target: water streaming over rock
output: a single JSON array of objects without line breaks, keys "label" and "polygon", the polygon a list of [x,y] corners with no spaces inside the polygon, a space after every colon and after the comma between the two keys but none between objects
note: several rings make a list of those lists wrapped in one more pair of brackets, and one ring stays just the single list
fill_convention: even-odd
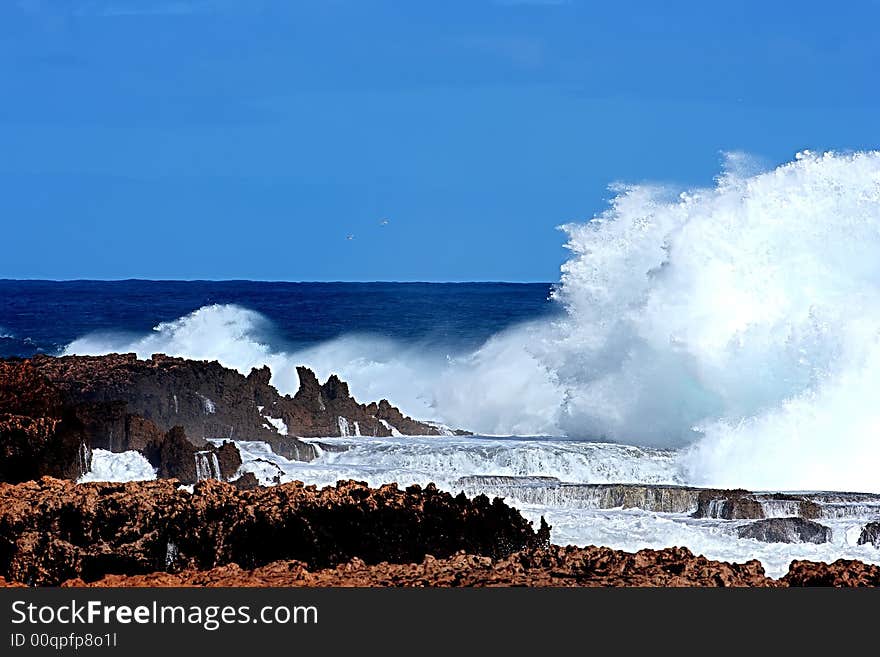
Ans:
[{"label": "water streaming over rock", "polygon": [[200,451],[195,454],[196,471],[197,481],[208,479],[222,479],[220,467],[216,454],[212,451]]}]

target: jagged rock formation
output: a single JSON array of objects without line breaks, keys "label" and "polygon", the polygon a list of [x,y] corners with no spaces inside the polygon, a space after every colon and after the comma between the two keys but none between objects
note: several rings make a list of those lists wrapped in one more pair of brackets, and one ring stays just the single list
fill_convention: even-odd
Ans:
[{"label": "jagged rock formation", "polygon": [[0,481],[18,481],[38,478],[42,476],[51,476],[75,479],[88,470],[90,463],[89,453],[81,427],[75,423],[57,418],[41,417],[34,418],[20,415],[0,414]]},{"label": "jagged rock formation", "polygon": [[162,477],[175,477],[188,484],[199,480],[196,471],[196,453],[200,449],[224,456],[224,468],[217,468],[223,477],[231,476],[242,462],[237,449],[231,443],[218,448],[207,443],[197,449],[179,426],[164,432],[151,420],[127,412],[127,404],[122,401],[77,401],[33,366],[32,361],[0,361],[0,481],[19,482],[46,476],[75,479],[89,470],[92,447],[98,447],[115,451],[135,450],[144,454]]},{"label": "jagged rock formation", "polygon": [[147,444],[141,451],[156,469],[158,478],[178,479],[182,484],[193,484],[201,480],[209,478],[227,480],[235,475],[242,462],[238,448],[232,442],[224,442],[219,446],[208,443],[198,448],[189,440],[181,427],[173,427],[158,440]]},{"label": "jagged rock formation", "polygon": [[260,483],[254,474],[250,472],[246,472],[237,478],[229,482],[239,490],[252,490],[260,486]]},{"label": "jagged rock formation", "polygon": [[880,566],[868,564],[858,561],[840,559],[830,564],[815,562],[795,560],[790,564],[788,573],[780,580],[781,584],[791,587],[821,586],[826,587],[873,587],[880,586]]},{"label": "jagged rock formation", "polygon": [[[65,582],[61,586],[134,587],[227,586],[252,587],[343,586],[455,587],[470,586],[637,586],[764,587],[880,587],[880,566],[841,559],[830,564],[806,561],[793,561],[786,575],[777,581],[766,577],[758,560],[736,565],[695,556],[685,548],[669,548],[662,550],[642,550],[634,554],[593,546],[584,548],[551,546],[543,549],[521,551],[499,559],[461,553],[440,560],[428,554],[420,563],[400,564],[381,563],[370,565],[357,558],[333,568],[314,571],[298,561],[278,561],[253,569],[245,569],[234,563],[203,571],[188,569],[176,573],[158,572],[142,575],[110,575],[89,584],[78,578]],[[0,576],[0,586],[22,586],[15,582],[7,582]]]},{"label": "jagged rock formation", "polygon": [[26,362],[9,362],[0,360],[0,480],[21,481],[46,475],[76,479],[90,467],[90,452],[85,428],[73,410],[65,406],[58,391]]},{"label": "jagged rock formation", "polygon": [[349,392],[348,385],[332,374],[325,384],[321,385],[312,371],[305,367],[297,367],[300,385],[293,398],[277,396],[265,405],[265,411],[283,420],[289,433],[303,437],[351,436],[356,435],[380,437],[391,436],[394,431],[404,435],[440,435],[440,431],[434,426],[416,421],[404,415],[386,400],[366,405],[357,403]]},{"label": "jagged rock formation", "polygon": [[117,484],[74,484],[68,481],[47,478],[16,485],[0,484],[0,576],[12,581],[35,585],[53,585],[77,577],[89,582],[111,574],[139,574],[187,569],[203,570],[235,562],[249,569],[279,560],[298,560],[313,568],[333,566],[356,557],[368,562],[420,562],[428,553],[444,557],[460,550],[496,558],[527,547],[537,547],[549,542],[549,529],[544,523],[537,533],[519,513],[498,499],[455,497],[431,485],[400,490],[393,483],[374,490],[353,480],[319,490],[299,483],[243,491],[229,484],[209,480],[198,483],[191,494],[170,480]]},{"label": "jagged rock formation", "polygon": [[701,518],[715,518],[728,520],[739,519],[759,519],[765,517],[762,505],[749,491],[737,489],[728,491],[708,490],[699,491],[697,499],[697,508],[694,515]]},{"label": "jagged rock formation", "polygon": [[792,517],[790,518],[773,518],[758,520],[738,528],[737,533],[740,538],[748,538],[770,543],[825,543],[831,540],[831,529],[819,523],[802,518]]},{"label": "jagged rock formation", "polygon": [[[766,577],[759,561],[736,564],[713,561],[694,555],[685,548],[669,548],[662,550],[642,550],[634,554],[601,547],[550,547],[526,550],[498,558],[461,553],[443,559],[427,556],[419,562],[403,564],[384,563],[372,564],[356,559],[331,569],[311,570],[303,563],[292,561],[278,561],[250,571],[232,564],[205,571],[186,570],[175,574],[163,573],[135,576],[109,576],[92,584],[96,586],[441,586],[447,587],[471,586],[642,586],[763,587],[776,585],[775,581]],[[69,586],[84,585],[80,579],[65,583]]]},{"label": "jagged rock formation", "polygon": [[[31,364],[67,397],[78,403],[125,403],[129,412],[150,420],[165,431],[175,426],[182,426],[188,437],[197,444],[206,439],[235,439],[262,440],[272,444],[279,439],[279,429],[266,419],[283,420],[288,437],[323,437],[355,434],[355,424],[364,436],[389,436],[392,432],[377,417],[352,398],[347,385],[333,375],[322,386],[309,368],[297,367],[300,387],[293,397],[280,395],[270,383],[271,373],[268,367],[254,369],[246,377],[213,361],[195,361],[156,354],[147,360],[140,360],[133,354],[114,354],[105,356],[33,357]],[[374,406],[384,408],[386,415],[398,419],[407,426],[394,428],[405,434],[437,435],[437,428],[406,418],[386,402]],[[109,431],[110,441],[119,432]],[[104,448],[114,449],[113,443]]]},{"label": "jagged rock formation", "polygon": [[409,419],[385,400],[366,406],[353,400],[346,384],[333,375],[323,386],[308,368],[298,368],[300,387],[295,397],[283,396],[269,383],[272,374],[267,367],[255,369],[246,377],[215,362],[185,360],[158,355],[142,361],[133,354],[113,354],[105,356],[38,356],[25,360],[0,360],[0,481],[23,481],[46,475],[75,479],[88,470],[91,449],[100,448],[115,452],[135,450],[144,454],[162,477],[176,477],[184,483],[194,483],[201,475],[231,477],[242,461],[233,445],[216,448],[207,440],[258,439],[269,443],[276,452],[289,459],[310,460],[318,455],[315,446],[298,438],[347,435],[438,434],[436,427]]},{"label": "jagged rock formation", "polygon": [[602,547],[549,546],[549,528],[543,523],[537,533],[518,512],[497,499],[454,497],[431,486],[400,489],[390,484],[374,490],[352,480],[320,490],[297,483],[243,491],[230,484],[207,480],[196,485],[191,495],[169,480],[123,484],[79,484],[48,478],[19,485],[0,484],[0,586],[32,585],[159,586],[813,586],[880,586],[880,567],[843,559],[830,564],[794,561],[783,579],[769,579],[756,559],[739,565],[713,561],[679,547],[629,553]]}]

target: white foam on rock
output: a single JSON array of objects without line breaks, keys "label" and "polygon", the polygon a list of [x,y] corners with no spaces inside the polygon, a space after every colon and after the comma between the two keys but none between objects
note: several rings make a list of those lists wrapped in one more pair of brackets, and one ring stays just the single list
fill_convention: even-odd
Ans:
[{"label": "white foam on rock", "polygon": [[211,399],[204,395],[200,393],[196,393],[196,394],[202,402],[203,408],[205,414],[216,414],[216,405]]},{"label": "white foam on rock", "polygon": [[391,437],[398,437],[403,435],[397,429],[384,419],[380,419],[379,421],[385,428],[391,432]]},{"label": "white foam on rock", "polygon": [[216,453],[209,450],[196,452],[195,457],[196,478],[198,482],[207,479],[222,479],[219,463]]},{"label": "white foam on rock", "polygon": [[269,423],[274,430],[281,435],[286,436],[288,435],[288,428],[285,422],[280,418],[275,418],[267,416],[264,416],[264,420]]},{"label": "white foam on rock", "polygon": [[471,437],[378,437],[321,438],[312,440],[347,448],[340,452],[322,450],[319,458],[311,462],[290,461],[272,452],[268,444],[257,441],[234,441],[243,458],[242,472],[251,471],[260,478],[261,473],[272,473],[267,482],[277,475],[284,481],[300,480],[321,485],[332,485],[341,479],[358,479],[376,486],[393,481],[403,486],[415,483],[423,485],[432,482],[449,489],[463,476],[488,474],[522,476],[554,476],[561,480],[591,483],[638,483],[681,484],[683,481],[674,452],[621,445],[561,440],[530,440]]},{"label": "white foam on rock", "polygon": [[151,480],[156,478],[156,471],[142,454],[136,451],[128,451],[115,453],[102,449],[92,449],[91,470],[78,479],[78,483],[93,482],[97,481],[104,482],[121,482]]},{"label": "white foam on rock", "polygon": [[551,538],[555,544],[599,545],[632,552],[645,548],[661,549],[673,546],[684,546],[696,554],[715,560],[742,563],[752,559],[760,560],[768,576],[779,578],[787,573],[790,562],[796,558],[829,563],[841,558],[858,559],[867,563],[880,564],[880,549],[870,545],[857,545],[857,539],[866,520],[819,520],[832,530],[832,541],[824,544],[798,543],[765,543],[752,539],[740,539],[734,529],[748,521],[726,521],[692,518],[685,514],[651,513],[636,509],[598,510],[531,506],[513,503],[526,518],[536,523],[542,515],[552,527]]}]

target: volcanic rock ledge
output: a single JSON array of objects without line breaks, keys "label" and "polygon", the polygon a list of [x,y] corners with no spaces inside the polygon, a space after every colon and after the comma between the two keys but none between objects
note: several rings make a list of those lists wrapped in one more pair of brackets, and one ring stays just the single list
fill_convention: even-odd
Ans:
[{"label": "volcanic rock ledge", "polygon": [[308,368],[297,368],[300,386],[295,396],[281,395],[269,382],[272,374],[267,367],[252,370],[246,377],[215,362],[186,360],[157,354],[148,360],[140,360],[133,354],[113,354],[105,356],[74,356],[0,360],[0,481],[18,482],[46,476],[76,479],[90,469],[91,450],[99,448],[115,452],[135,450],[144,454],[162,477],[174,477],[191,484],[204,475],[229,479],[240,463],[240,456],[232,455],[233,445],[218,449],[209,440],[258,440],[268,442],[275,452],[289,459],[310,460],[317,456],[316,447],[299,438],[350,435],[389,436],[395,433],[407,435],[439,435],[437,427],[410,419],[384,400],[364,406],[351,397],[347,384],[332,375],[323,386]]},{"label": "volcanic rock ledge", "polygon": [[445,558],[460,550],[499,558],[526,547],[537,547],[549,543],[549,529],[543,522],[538,532],[519,513],[498,499],[455,497],[431,485],[400,490],[393,483],[374,490],[353,480],[322,489],[297,483],[243,491],[230,484],[209,480],[198,483],[191,494],[171,480],[116,484],[77,484],[45,477],[39,481],[14,485],[0,484],[0,578],[30,585],[55,585],[75,577],[90,582],[111,574],[138,575],[157,571],[204,570],[233,563],[252,569],[279,560],[297,560],[316,570],[359,558],[366,562],[420,562],[428,553]]},{"label": "volcanic rock ledge", "polygon": [[[384,563],[369,565],[359,558],[330,569],[311,571],[304,564],[294,561],[280,561],[249,571],[234,564],[205,571],[185,571],[175,574],[163,573],[135,576],[109,576],[90,585],[96,586],[399,586],[414,587],[437,586],[451,587],[468,586],[693,586],[712,587],[775,586],[776,582],[766,577],[760,562],[752,561],[742,564],[731,564],[709,560],[695,555],[685,548],[669,548],[662,550],[644,550],[633,554],[602,547],[549,547],[525,550],[498,559],[459,552],[443,560],[428,555],[418,563],[398,564]],[[82,580],[71,580],[65,586],[82,586]]]},{"label": "volcanic rock ledge", "polygon": [[103,586],[754,586],[880,586],[880,567],[843,559],[830,564],[795,561],[781,580],[767,578],[759,561],[733,564],[709,560],[681,547],[640,551],[634,554],[602,547],[549,546],[549,527],[542,521],[537,533],[521,515],[498,499],[455,497],[432,486],[400,489],[391,484],[374,490],[353,480],[319,490],[299,483],[242,491],[229,484],[209,480],[197,484],[191,494],[170,480],[122,484],[74,484],[68,481],[47,478],[18,485],[0,484],[0,586],[32,585]]},{"label": "volcanic rock ledge", "polygon": [[[833,492],[777,493],[704,488],[680,485],[656,484],[588,484],[563,482],[554,477],[477,475],[459,478],[454,486],[468,494],[480,492],[533,504],[605,509],[620,508],[636,508],[659,513],[687,513],[699,518],[710,518],[726,520],[752,520],[798,518],[809,520],[848,517],[870,517],[880,515],[880,495],[872,493]],[[865,533],[865,542],[872,542],[873,533]]]},{"label": "volcanic rock ledge", "polygon": [[600,547],[550,547],[524,550],[498,559],[459,552],[442,560],[427,555],[420,563],[399,564],[383,563],[370,565],[357,558],[333,568],[315,571],[298,561],[279,561],[251,570],[232,564],[204,571],[188,570],[173,574],[164,572],[131,576],[111,575],[92,583],[72,579],[63,586],[134,587],[228,586],[272,587],[345,586],[448,587],[521,586],[585,587],[608,586],[721,587],[799,587],[812,586],[857,587],[880,586],[880,567],[856,561],[839,560],[831,564],[803,561],[793,561],[787,575],[778,580],[766,577],[760,562],[753,560],[740,565],[714,561],[695,555],[685,548],[647,549],[631,553]]}]

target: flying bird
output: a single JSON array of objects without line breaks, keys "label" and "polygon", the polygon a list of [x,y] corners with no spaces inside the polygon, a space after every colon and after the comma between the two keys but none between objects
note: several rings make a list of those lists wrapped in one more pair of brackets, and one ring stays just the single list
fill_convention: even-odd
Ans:
[{"label": "flying bird", "polygon": [[354,238],[354,234],[348,234],[346,237],[347,240],[353,240]]},{"label": "flying bird", "polygon": [[385,218],[384,218],[380,220],[379,225],[382,226],[386,226],[390,223],[389,219]]}]

